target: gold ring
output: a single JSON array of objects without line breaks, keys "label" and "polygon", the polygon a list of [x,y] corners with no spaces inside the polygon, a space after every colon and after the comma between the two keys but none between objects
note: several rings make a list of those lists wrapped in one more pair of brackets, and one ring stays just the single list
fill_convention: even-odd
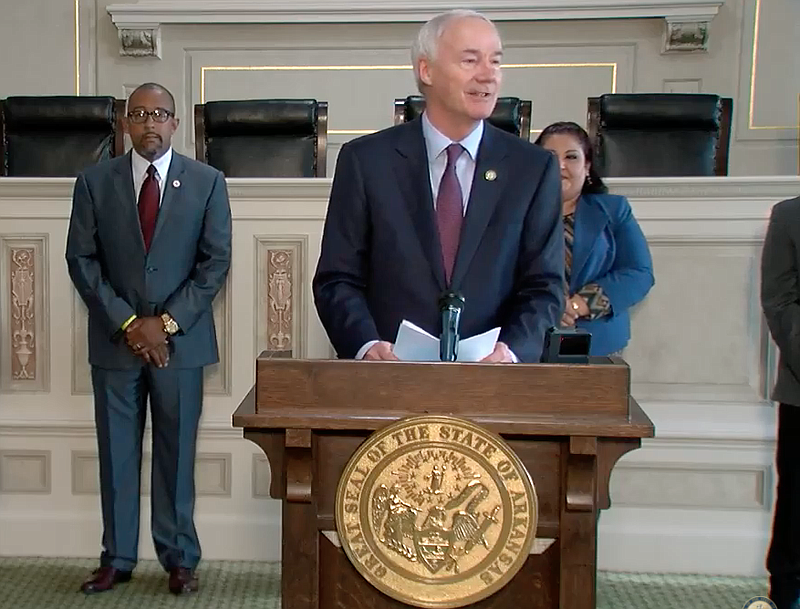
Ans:
[{"label": "gold ring", "polygon": [[579,305],[575,302],[572,302],[572,305],[573,309],[577,311],[579,309]]}]

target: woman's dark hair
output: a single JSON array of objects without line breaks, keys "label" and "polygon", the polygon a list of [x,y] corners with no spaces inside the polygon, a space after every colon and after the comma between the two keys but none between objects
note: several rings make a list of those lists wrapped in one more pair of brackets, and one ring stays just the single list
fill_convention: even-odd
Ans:
[{"label": "woman's dark hair", "polygon": [[539,135],[534,143],[541,146],[550,136],[558,134],[566,134],[575,137],[579,142],[581,146],[586,160],[590,165],[588,178],[584,183],[582,189],[581,194],[596,194],[607,193],[608,189],[597,172],[593,160],[593,151],[590,139],[588,134],[581,126],[576,123],[567,121],[553,123],[545,128]]}]

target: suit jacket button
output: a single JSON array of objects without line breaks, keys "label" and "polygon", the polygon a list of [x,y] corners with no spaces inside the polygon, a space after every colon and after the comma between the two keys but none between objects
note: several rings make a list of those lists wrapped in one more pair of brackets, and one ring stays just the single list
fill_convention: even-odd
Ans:
[{"label": "suit jacket button", "polygon": [[154,267],[149,266],[145,268],[147,273],[151,273],[157,270],[156,269],[155,267]]}]

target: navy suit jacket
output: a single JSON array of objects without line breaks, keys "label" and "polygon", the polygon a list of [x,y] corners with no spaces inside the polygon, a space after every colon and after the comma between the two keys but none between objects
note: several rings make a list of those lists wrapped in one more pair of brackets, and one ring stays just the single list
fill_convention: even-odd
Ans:
[{"label": "navy suit jacket", "polygon": [[570,281],[570,294],[574,293],[590,282],[598,284],[611,303],[612,313],[592,321],[579,318],[577,325],[592,334],[590,355],[608,355],[625,347],[630,337],[630,324],[629,309],[644,298],[654,284],[652,260],[646,240],[625,197],[611,194],[581,195],[576,207],[572,270]]},{"label": "navy suit jacket", "polygon": [[126,344],[120,327],[131,315],[152,316],[168,311],[180,327],[181,331],[170,339],[170,367],[187,368],[204,366],[218,361],[218,350],[211,303],[225,281],[231,262],[231,213],[224,176],[218,170],[174,152],[164,184],[164,192],[150,250],[145,252],[135,198],[130,153],[88,168],[76,178],[66,250],[66,258],[70,277],[89,311],[89,360],[92,365],[112,369],[126,369],[143,365]]},{"label": "navy suit jacket", "polygon": [[[346,143],[339,153],[313,288],[317,312],[339,357],[352,359],[366,342],[374,340],[394,341],[400,324],[405,318],[438,337],[442,328],[437,301],[446,288],[421,121],[417,119]],[[476,168],[450,287],[465,297],[460,336],[467,337],[501,326],[500,339],[524,362],[540,362],[545,332],[558,323],[563,310],[564,243],[560,196],[560,173],[554,157],[544,150],[486,123],[476,162]],[[495,171],[496,179],[486,179],[488,170]]]}]

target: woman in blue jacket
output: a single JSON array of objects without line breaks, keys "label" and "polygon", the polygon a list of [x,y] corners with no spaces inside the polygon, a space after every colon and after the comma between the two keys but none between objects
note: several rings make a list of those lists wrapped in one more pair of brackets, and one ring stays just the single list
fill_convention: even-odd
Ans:
[{"label": "woman in blue jacket", "polygon": [[576,326],[592,333],[590,355],[617,355],[628,343],[630,336],[629,309],[643,299],[654,284],[652,261],[646,240],[625,197],[610,194],[592,165],[592,150],[588,133],[574,122],[556,122],[545,128],[535,143],[555,153],[560,162],[566,253],[566,309],[562,318],[562,326]]}]

